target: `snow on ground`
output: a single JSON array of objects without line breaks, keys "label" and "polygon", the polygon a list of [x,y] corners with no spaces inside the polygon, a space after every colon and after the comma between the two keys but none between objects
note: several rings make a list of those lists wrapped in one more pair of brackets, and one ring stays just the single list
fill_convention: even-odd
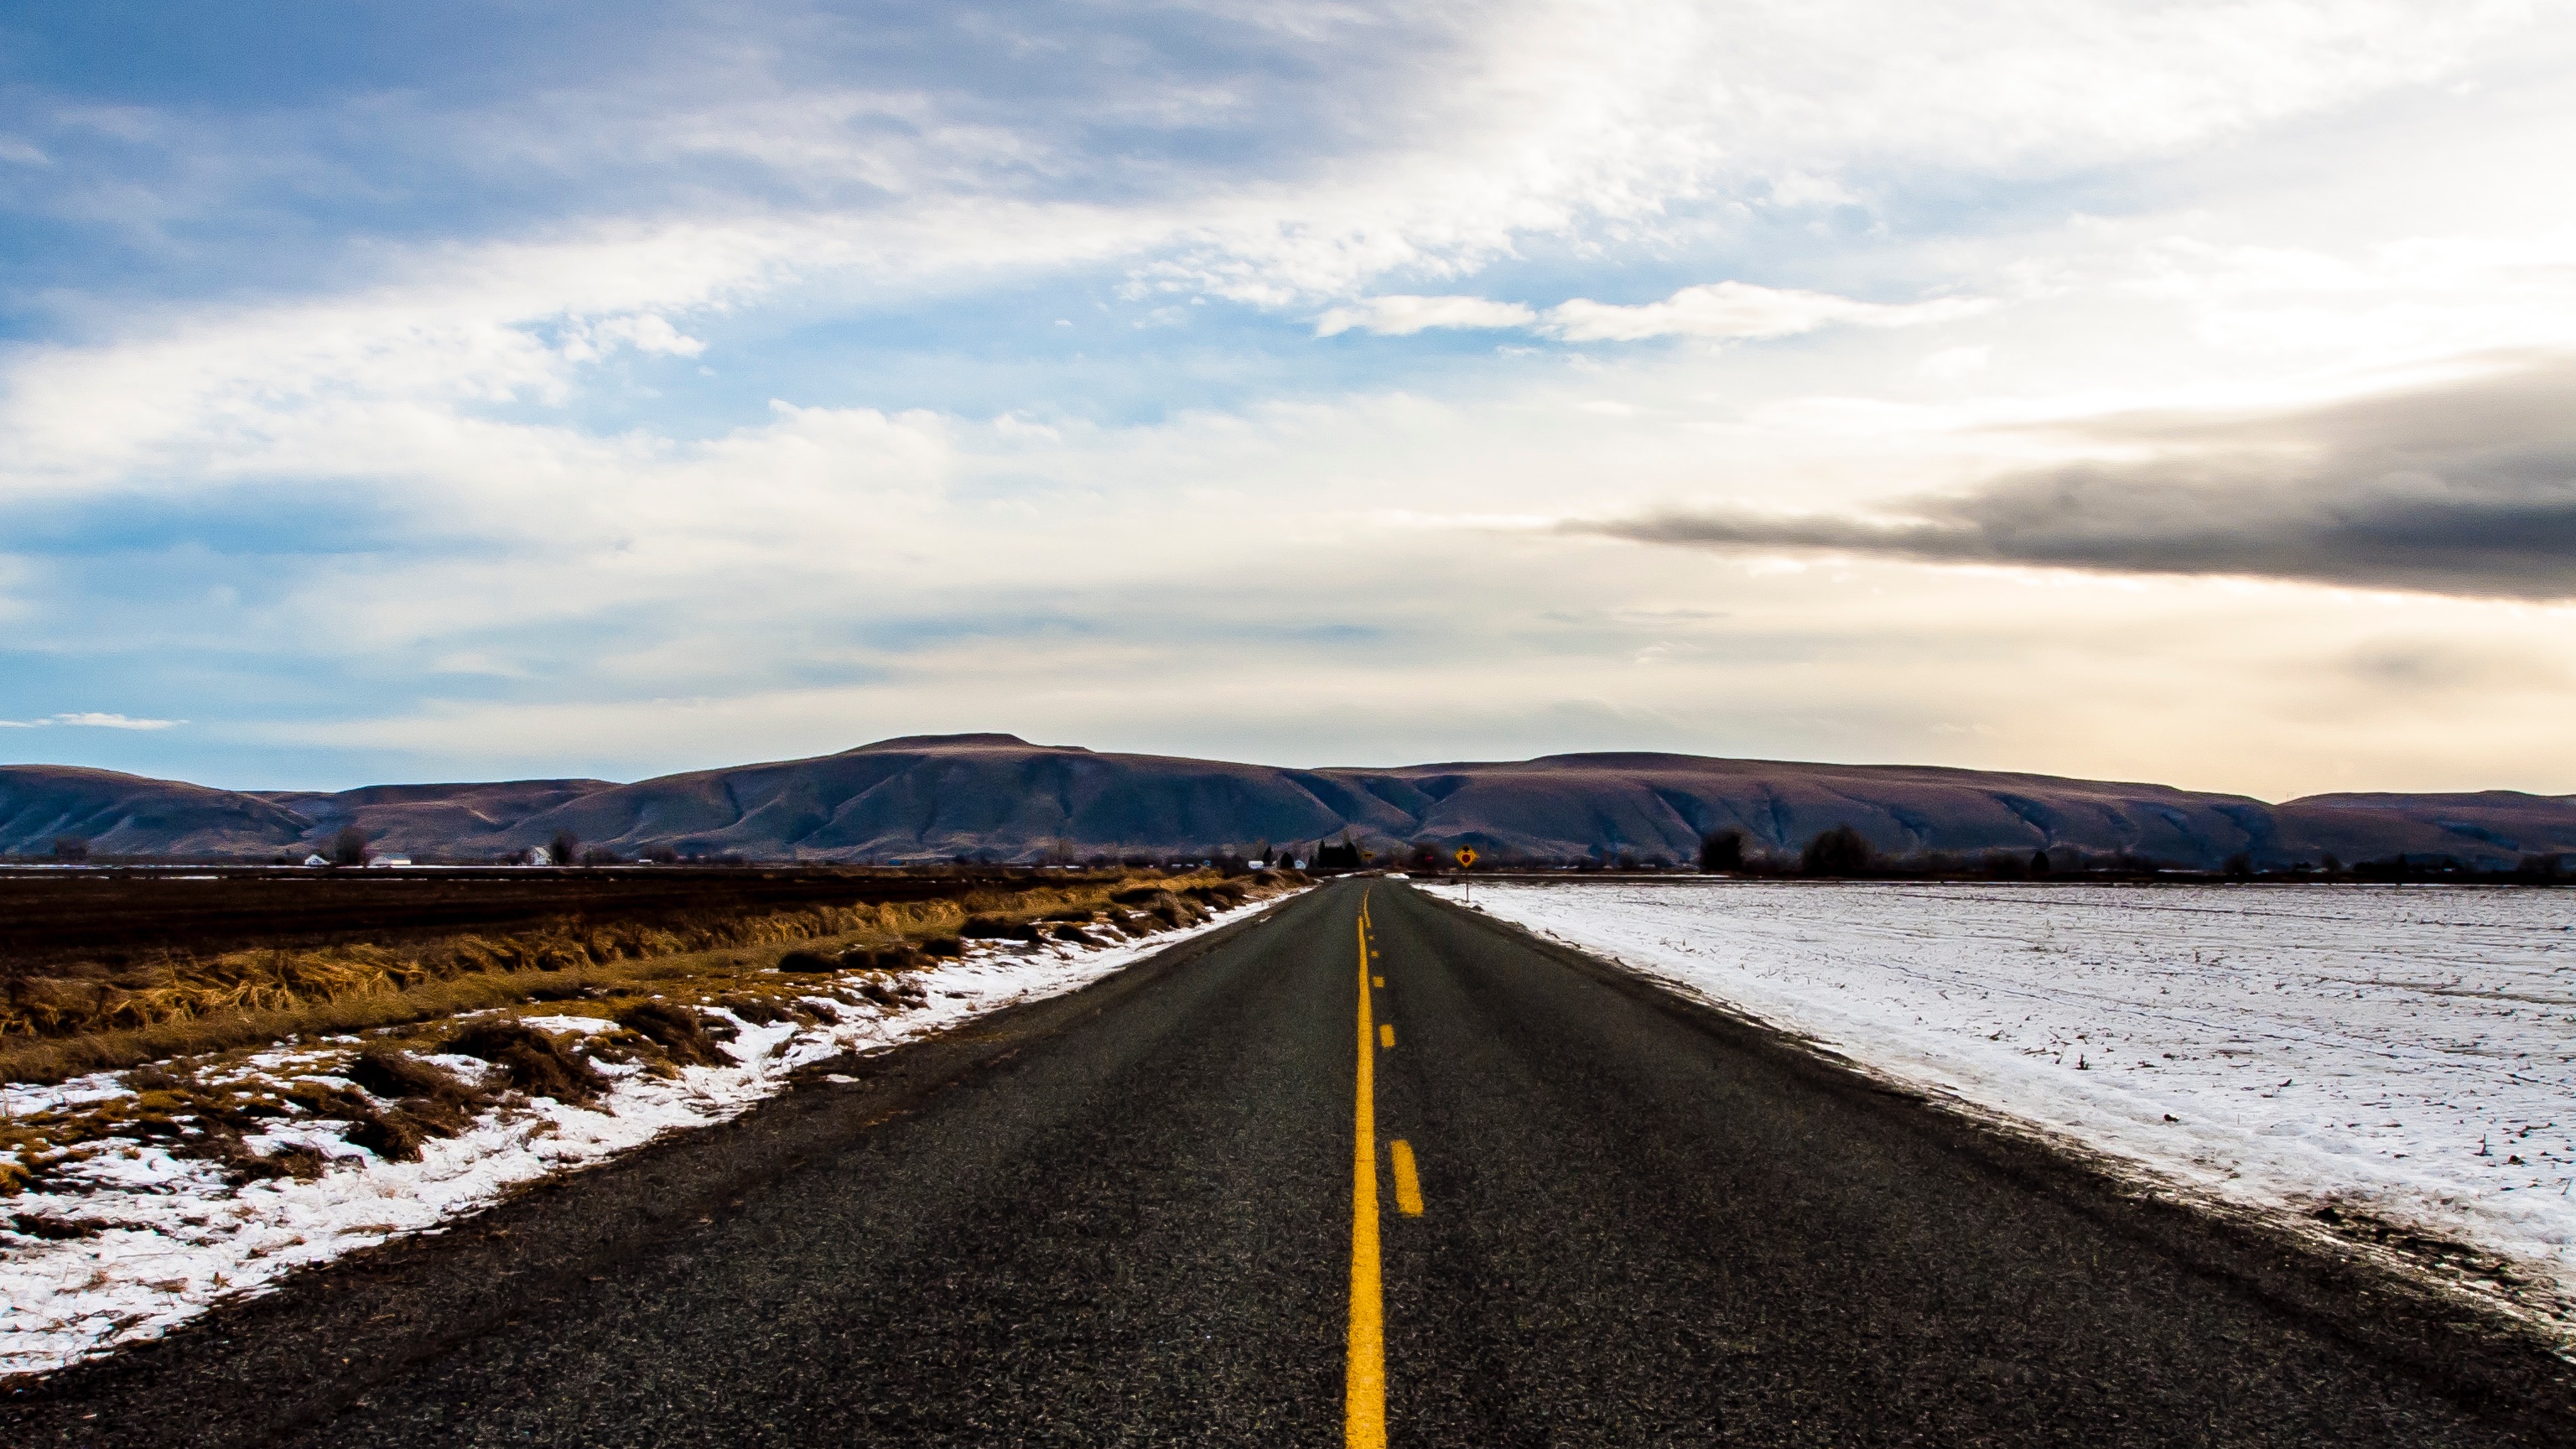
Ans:
[{"label": "snow on ground", "polygon": [[2440,886],[2047,886],[1706,881],[1631,885],[1479,884],[1475,906],[1828,1046],[1880,1072],[2008,1116],[2238,1204],[2310,1214],[2329,1206],[2497,1253],[2542,1290],[2521,1303],[2568,1328],[2576,1280],[2576,892]]},{"label": "snow on ground", "polygon": [[[1184,940],[1288,898],[1279,896],[1131,943],[1089,951],[1060,945],[977,949],[966,958],[905,974],[927,990],[925,1006],[871,1011],[831,998],[839,1025],[739,1024],[734,1067],[683,1067],[676,1081],[657,1078],[632,1065],[597,1064],[616,1081],[596,1110],[541,1099],[485,1115],[459,1138],[426,1142],[417,1162],[388,1162],[342,1140],[336,1123],[306,1119],[281,1124],[249,1144],[266,1153],[302,1142],[332,1159],[332,1169],[310,1182],[284,1178],[231,1186],[217,1163],[175,1157],[162,1147],[134,1141],[98,1154],[5,1202],[11,1215],[98,1227],[93,1236],[51,1241],[0,1232],[0,1374],[50,1371],[114,1345],[159,1335],[224,1299],[269,1290],[288,1272],[403,1234],[432,1231],[548,1175],[587,1166],[671,1132],[727,1120],[783,1089],[792,1070],[842,1053],[887,1048],[1014,1002],[1071,991]],[[111,1073],[54,1086],[0,1088],[0,1104],[19,1112],[57,1103],[101,1100],[131,1091]],[[283,1082],[345,1059],[356,1037],[263,1052],[240,1067]],[[606,1025],[592,1017],[522,1017],[539,1030],[590,1032]],[[474,1058],[440,1055],[427,1058],[472,1081],[493,1069]]]}]

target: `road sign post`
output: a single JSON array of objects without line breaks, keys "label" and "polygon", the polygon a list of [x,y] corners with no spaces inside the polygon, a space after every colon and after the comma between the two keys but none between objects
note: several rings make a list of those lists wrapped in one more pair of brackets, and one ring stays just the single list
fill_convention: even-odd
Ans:
[{"label": "road sign post", "polygon": [[1465,876],[1465,899],[1467,904],[1472,905],[1472,867],[1478,857],[1476,851],[1471,847],[1462,845],[1455,853],[1454,857]]}]

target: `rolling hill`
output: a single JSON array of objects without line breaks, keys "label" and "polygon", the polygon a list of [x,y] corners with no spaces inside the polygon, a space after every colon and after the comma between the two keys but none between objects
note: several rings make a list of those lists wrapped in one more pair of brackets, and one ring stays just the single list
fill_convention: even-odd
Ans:
[{"label": "rolling hill", "polygon": [[584,779],[370,787],[340,792],[236,792],[101,771],[41,765],[0,767],[0,850],[39,855],[59,836],[85,837],[101,853],[260,858],[300,854],[354,824],[384,852],[483,860],[569,834],[630,856],[648,849],[819,861],[1016,860],[1291,846],[1352,834],[1385,849],[1415,841],[1473,845],[1493,858],[1688,860],[1707,831],[1741,829],[1755,851],[1792,852],[1826,828],[1849,823],[1889,854],[2059,848],[2211,867],[2242,851],[2263,862],[2445,855],[2488,867],[2511,866],[2524,854],[2576,852],[2576,798],[2513,793],[2324,795],[2282,803],[2154,785],[1933,767],[1825,765],[1626,752],[1376,769],[1301,769],[1035,745],[1008,734],[902,737],[814,758],[683,773],[626,784]]}]

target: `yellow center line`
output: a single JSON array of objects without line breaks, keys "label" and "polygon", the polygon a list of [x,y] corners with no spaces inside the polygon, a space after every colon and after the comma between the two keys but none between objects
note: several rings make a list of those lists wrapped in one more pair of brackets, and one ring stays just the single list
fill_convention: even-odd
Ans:
[{"label": "yellow center line", "polygon": [[1396,1199],[1399,1211],[1408,1216],[1421,1216],[1423,1207],[1413,1151],[1407,1141],[1399,1139],[1390,1143]]},{"label": "yellow center line", "polygon": [[1368,969],[1367,894],[1365,890],[1358,926],[1359,970],[1353,1216],[1346,1384],[1346,1446],[1350,1449],[1383,1449],[1386,1444],[1384,1353],[1376,1157],[1374,1128],[1372,1027]]}]

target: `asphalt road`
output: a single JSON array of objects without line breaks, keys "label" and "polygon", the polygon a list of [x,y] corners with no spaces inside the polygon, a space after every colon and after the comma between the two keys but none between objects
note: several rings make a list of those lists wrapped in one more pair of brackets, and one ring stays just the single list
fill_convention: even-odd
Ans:
[{"label": "asphalt road", "polygon": [[2248,1225],[2205,1219],[1848,1073],[1829,1060],[1391,882],[1343,881],[1070,996],[872,1062],[863,1084],[803,1088],[751,1115],[516,1201],[452,1236],[389,1247],[144,1348],[46,1380],[0,1404],[0,1442],[319,1445],[650,1444],[2138,1445],[2491,1445],[2576,1443],[2569,1367],[2480,1317]]}]

